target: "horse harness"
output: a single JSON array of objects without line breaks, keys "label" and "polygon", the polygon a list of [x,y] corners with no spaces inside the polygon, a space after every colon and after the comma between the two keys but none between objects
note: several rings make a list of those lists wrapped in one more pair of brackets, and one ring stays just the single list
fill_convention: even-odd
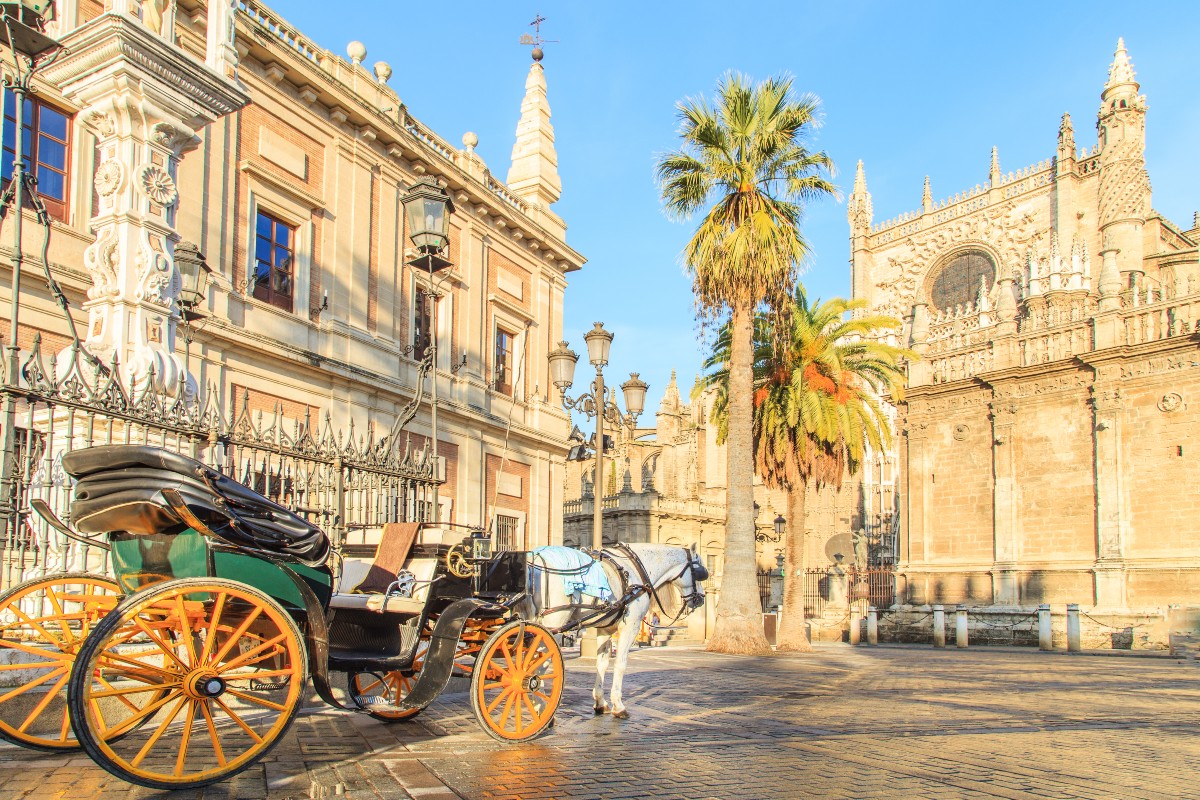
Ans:
[{"label": "horse harness", "polygon": [[[622,591],[620,597],[595,608],[592,613],[558,628],[554,632],[559,633],[586,626],[605,627],[614,623],[623,615],[629,604],[642,595],[649,593],[660,609],[666,614],[666,609],[658,595],[653,582],[639,556],[628,546],[620,542],[612,544],[611,549],[630,561],[637,573],[641,583],[631,583],[631,575],[613,556],[608,550],[588,551],[594,562],[608,560],[622,583]],[[696,589],[697,583],[708,578],[707,569],[693,560],[693,554],[688,550],[688,557],[683,568],[678,574],[663,580],[662,585],[680,579],[690,568],[693,578],[693,584],[678,613],[670,624],[677,622],[685,613],[693,610],[703,603],[703,597]],[[560,611],[581,609],[581,604],[570,603],[541,610],[542,616]],[[559,574],[564,571],[542,566],[549,574]]]}]

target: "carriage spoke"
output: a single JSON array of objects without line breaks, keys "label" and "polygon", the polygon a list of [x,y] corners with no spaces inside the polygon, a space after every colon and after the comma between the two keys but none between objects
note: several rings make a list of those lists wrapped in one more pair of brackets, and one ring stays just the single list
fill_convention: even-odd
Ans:
[{"label": "carriage spoke", "polygon": [[[47,640],[53,644],[60,650],[66,650],[73,639],[64,641],[49,632],[38,620],[43,618],[35,619],[24,612],[18,607],[14,605],[9,608],[16,616],[42,635]],[[65,634],[64,639],[70,637],[69,630],[65,625],[68,620],[66,615],[60,615],[57,620],[63,628]]]},{"label": "carriage spoke", "polygon": [[[105,727],[103,738],[107,741],[128,732],[180,695],[177,691],[167,695],[137,711],[133,716],[127,718],[115,727]],[[103,716],[93,699],[91,703],[94,717],[103,725]]]},{"label": "carriage spoke", "polygon": [[177,776],[182,776],[186,762],[186,757],[191,738],[192,728],[195,719],[197,700],[190,700],[186,718],[183,724],[179,753],[176,762],[174,773]]},{"label": "carriage spoke", "polygon": [[202,664],[208,663],[207,661],[217,637],[218,626],[224,607],[227,596],[225,593],[218,596],[212,612],[212,618],[208,627],[208,632],[197,663]]},{"label": "carriage spoke", "polygon": [[230,635],[229,639],[212,659],[212,663],[221,663],[237,641],[239,641],[256,619],[262,614],[262,607],[255,607],[251,614],[242,622],[234,633]]},{"label": "carriage spoke", "polygon": [[59,652],[48,652],[43,649],[30,646],[23,643],[11,640],[4,640],[2,646],[43,658],[51,658],[61,662],[69,662],[73,660],[72,654]]},{"label": "carriage spoke", "polygon": [[158,645],[161,652],[177,664],[181,670],[187,672],[190,666],[186,664],[174,653],[173,649],[160,639],[158,635],[147,626],[143,619],[139,616],[134,618],[135,624],[144,631],[154,644]]},{"label": "carriage spoke", "polygon": [[219,765],[226,766],[227,760],[223,751],[209,705],[209,701],[205,700],[200,705],[201,712],[205,719],[206,723],[217,760]]},{"label": "carriage spoke", "polygon": [[227,688],[226,692],[230,695],[238,698],[246,702],[279,711],[283,711],[287,708],[285,705],[278,703],[237,690],[231,688]]},{"label": "carriage spoke", "polygon": [[134,759],[130,762],[132,766],[137,767],[152,750],[156,744],[182,709],[185,704],[190,701],[184,695],[159,725],[155,731],[145,743]]},{"label": "carriage spoke", "polygon": [[184,603],[184,596],[180,594],[175,597],[176,612],[179,620],[180,633],[180,637],[184,642],[190,661],[190,665],[198,665],[197,656],[193,639],[193,632],[190,625],[186,609]]},{"label": "carriage spoke", "polygon": [[252,661],[250,659],[266,648],[275,647],[280,642],[288,638],[288,634],[284,632],[270,640],[262,643],[231,661],[220,666],[217,672],[221,673],[245,665],[251,665],[266,660],[281,651],[277,647],[267,654]]},{"label": "carriage spoke", "polygon": [[[180,687],[180,681],[167,684],[147,684],[133,687],[117,689],[112,689],[96,692],[92,692],[90,696],[94,698],[118,697],[126,695],[148,692]],[[111,685],[106,682],[105,685]]]},{"label": "carriage spoke", "polygon": [[262,743],[262,738],[240,717],[224,702],[219,697],[212,700],[219,705],[229,718],[233,721],[249,736],[257,743]]},{"label": "carriage spoke", "polygon": [[58,695],[58,694],[65,686],[70,676],[70,671],[65,669],[60,671],[62,676],[57,682],[43,698],[30,712],[23,723],[17,730],[23,734],[33,722],[48,706]]},{"label": "carriage spoke", "polygon": [[58,670],[48,672],[32,681],[23,684],[11,690],[0,697],[0,704],[28,690],[45,683],[60,674]]},{"label": "carriage spoke", "polygon": [[499,703],[511,694],[512,691],[506,690],[500,692],[491,703],[486,706],[486,710],[488,714],[491,714]]}]

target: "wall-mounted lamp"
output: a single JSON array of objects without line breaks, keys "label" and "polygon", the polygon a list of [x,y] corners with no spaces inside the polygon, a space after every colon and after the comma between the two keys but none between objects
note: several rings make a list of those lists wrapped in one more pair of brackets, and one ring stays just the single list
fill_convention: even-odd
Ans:
[{"label": "wall-mounted lamp", "polygon": [[322,301],[319,306],[314,306],[310,308],[311,315],[315,320],[319,318],[323,311],[327,310],[329,307],[328,293],[326,289],[323,293]]}]

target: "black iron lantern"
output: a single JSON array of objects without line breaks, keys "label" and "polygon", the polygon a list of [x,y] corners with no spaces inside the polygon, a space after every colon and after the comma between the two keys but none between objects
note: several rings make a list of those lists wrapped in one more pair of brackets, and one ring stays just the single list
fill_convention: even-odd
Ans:
[{"label": "black iron lantern", "polygon": [[774,533],[777,541],[786,533],[786,519],[781,515],[777,515],[773,523]]},{"label": "black iron lantern", "polygon": [[207,297],[207,287],[211,270],[202,254],[194,243],[184,241],[175,246],[175,263],[181,278],[181,287],[179,302],[185,316],[189,321],[201,315],[195,310]]},{"label": "black iron lantern", "polygon": [[8,44],[12,49],[36,62],[40,57],[61,49],[61,45],[44,34],[46,24],[55,20],[56,12],[53,0],[8,0],[0,3],[0,44]]},{"label": "black iron lantern", "polygon": [[414,183],[402,200],[405,211],[409,236],[419,255],[408,264],[421,267],[431,274],[452,265],[444,256],[449,244],[449,217],[454,211],[453,203],[449,195],[435,178],[425,177]]}]

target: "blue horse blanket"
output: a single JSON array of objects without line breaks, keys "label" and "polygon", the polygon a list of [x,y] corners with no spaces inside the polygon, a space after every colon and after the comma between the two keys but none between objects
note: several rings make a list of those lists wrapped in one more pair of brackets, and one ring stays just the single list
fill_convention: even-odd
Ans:
[{"label": "blue horse blanket", "polygon": [[577,549],[560,546],[545,546],[533,550],[532,554],[546,567],[548,572],[562,576],[565,594],[571,595],[577,592],[607,601],[612,599],[614,595],[607,576],[599,561],[593,559],[586,553]]}]

